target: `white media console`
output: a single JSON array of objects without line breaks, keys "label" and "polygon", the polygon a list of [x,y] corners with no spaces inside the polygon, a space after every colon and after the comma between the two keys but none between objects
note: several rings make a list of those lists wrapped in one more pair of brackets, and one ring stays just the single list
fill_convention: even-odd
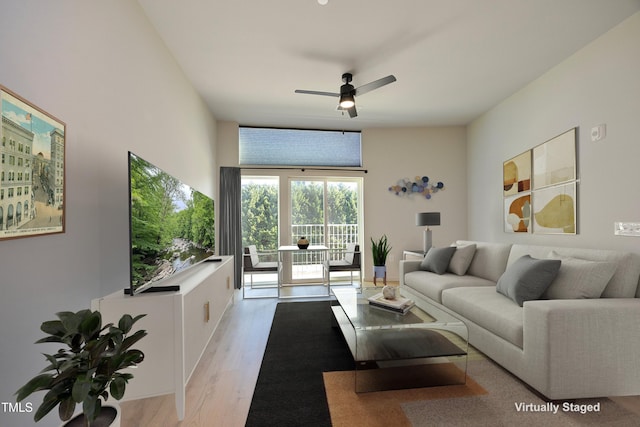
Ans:
[{"label": "white media console", "polygon": [[117,322],[123,314],[147,314],[134,326],[134,330],[145,329],[149,334],[134,346],[145,353],[145,360],[137,367],[130,369],[134,377],[127,386],[124,400],[130,400],[174,393],[178,419],[183,420],[185,413],[185,402],[186,386],[227,307],[233,302],[234,284],[234,267],[233,256],[220,256],[221,262],[206,262],[189,269],[182,275],[176,276],[176,284],[180,284],[180,290],[173,292],[154,292],[138,294],[134,296],[126,295],[120,291],[92,301],[92,309],[100,311],[103,317],[103,323]]}]

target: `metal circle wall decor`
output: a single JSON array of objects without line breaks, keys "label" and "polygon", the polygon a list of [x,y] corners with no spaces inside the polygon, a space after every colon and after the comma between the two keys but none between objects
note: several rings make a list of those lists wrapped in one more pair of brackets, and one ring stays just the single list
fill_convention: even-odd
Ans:
[{"label": "metal circle wall decor", "polygon": [[430,180],[428,176],[416,176],[412,182],[409,178],[400,179],[396,185],[389,186],[388,190],[395,193],[398,196],[406,196],[419,195],[427,199],[431,199],[432,195],[445,189],[444,183],[441,181],[434,182]]}]

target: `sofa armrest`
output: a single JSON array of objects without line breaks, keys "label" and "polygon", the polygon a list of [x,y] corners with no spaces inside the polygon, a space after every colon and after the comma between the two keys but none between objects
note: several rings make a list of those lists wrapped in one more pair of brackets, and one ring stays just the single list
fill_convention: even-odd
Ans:
[{"label": "sofa armrest", "polygon": [[420,269],[420,265],[422,261],[418,260],[401,260],[399,266],[399,282],[400,286],[404,286],[404,275],[409,272],[416,271]]},{"label": "sofa armrest", "polygon": [[640,334],[637,327],[640,322],[640,298],[602,298],[598,299],[528,301],[523,306],[523,346],[529,378],[536,378],[538,390],[553,400],[559,396],[574,395],[580,390],[580,397],[614,396],[640,393],[640,365],[638,357],[640,350]]}]

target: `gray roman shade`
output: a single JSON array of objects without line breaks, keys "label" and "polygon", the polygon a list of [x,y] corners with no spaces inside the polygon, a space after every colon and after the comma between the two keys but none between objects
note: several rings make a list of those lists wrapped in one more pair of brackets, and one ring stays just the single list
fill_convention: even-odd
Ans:
[{"label": "gray roman shade", "polygon": [[361,132],[286,129],[239,127],[239,164],[245,166],[251,165],[258,166],[317,166],[340,167],[362,167],[361,148]]}]

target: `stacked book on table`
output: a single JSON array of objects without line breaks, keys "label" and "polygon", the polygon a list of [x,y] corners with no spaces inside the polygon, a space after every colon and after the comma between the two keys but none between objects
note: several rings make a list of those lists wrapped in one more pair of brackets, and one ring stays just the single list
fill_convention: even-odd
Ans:
[{"label": "stacked book on table", "polygon": [[368,298],[369,303],[372,307],[384,309],[390,311],[401,314],[406,314],[415,304],[412,300],[399,296],[392,300],[384,298],[383,293],[379,293]]}]

